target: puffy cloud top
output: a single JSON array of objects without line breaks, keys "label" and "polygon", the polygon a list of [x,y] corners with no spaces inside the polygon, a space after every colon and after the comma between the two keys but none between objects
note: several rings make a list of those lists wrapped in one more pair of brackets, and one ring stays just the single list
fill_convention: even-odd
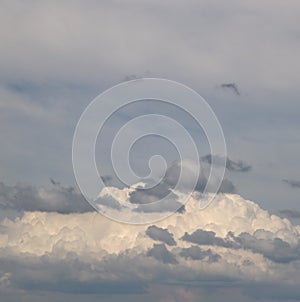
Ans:
[{"label": "puffy cloud top", "polygon": [[295,277],[300,271],[299,237],[300,233],[300,226],[293,226],[290,221],[270,214],[253,202],[244,199],[240,196],[229,194],[219,194],[205,210],[199,210],[199,195],[192,197],[186,205],[185,213],[176,213],[155,225],[127,225],[112,221],[95,212],[83,213],[62,214],[47,212],[27,212],[20,218],[13,220],[6,219],[1,223],[0,248],[2,271],[2,277],[9,281],[10,286],[19,286],[21,276],[36,268],[40,272],[37,276],[30,274],[30,278],[23,287],[32,286],[42,282],[55,290],[62,290],[57,283],[53,283],[55,278],[62,278],[54,268],[64,269],[64,278],[79,283],[83,282],[102,285],[106,282],[123,282],[125,277],[132,282],[151,282],[166,277],[166,283],[169,278],[178,282],[200,282],[204,280],[242,280],[249,282],[280,280],[285,277],[288,282],[297,283]]}]

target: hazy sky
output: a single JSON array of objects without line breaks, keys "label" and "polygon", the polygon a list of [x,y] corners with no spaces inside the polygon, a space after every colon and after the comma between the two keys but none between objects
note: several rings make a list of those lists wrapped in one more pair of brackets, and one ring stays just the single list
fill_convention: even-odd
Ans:
[{"label": "hazy sky", "polygon": [[[300,291],[294,282],[300,275],[299,228],[268,214],[273,213],[290,218],[294,224],[299,223],[300,215],[300,118],[300,18],[300,1],[239,1],[235,0],[221,1],[140,1],[136,0],[118,1],[28,1],[0,0],[0,147],[0,195],[1,217],[13,217],[18,213],[28,212],[20,221],[3,223],[0,228],[0,291],[0,301],[64,301],[70,297],[75,301],[183,301],[218,301],[221,296],[224,301],[256,301],[259,297],[265,301],[300,301]],[[72,165],[72,139],[77,122],[84,109],[99,93],[121,82],[142,77],[156,77],[174,80],[189,86],[205,98],[216,114],[224,131],[228,152],[225,191],[234,194],[241,209],[225,227],[221,220],[214,225],[212,212],[203,218],[206,224],[194,225],[180,213],[177,220],[161,226],[164,230],[154,230],[150,240],[145,228],[130,230],[116,237],[100,236],[92,226],[80,227],[87,221],[98,220],[77,190]],[[177,154],[173,149],[168,149],[161,140],[156,145],[150,140],[144,145],[136,145],[132,159],[134,168],[143,170],[143,162],[161,146],[162,154]],[[196,140],[203,160],[207,162],[209,151],[201,130],[195,128],[192,119],[182,119],[178,112],[161,107],[160,112],[167,112],[181,120]],[[142,104],[138,109],[130,108],[116,117],[107,125],[106,140],[110,140],[116,128],[135,115],[147,112],[148,105]],[[188,245],[182,239],[186,231],[190,237],[198,229],[215,234],[195,234],[208,240],[204,243],[190,240]],[[120,227],[100,219],[94,227],[107,227],[116,235]],[[239,208],[236,204],[226,208],[221,201],[217,211],[230,215]],[[97,159],[106,163],[107,151],[100,141]],[[202,275],[195,269],[188,278],[188,273],[193,265],[189,260],[200,261],[195,267],[206,272]],[[268,212],[262,213],[244,199],[252,200]],[[108,163],[103,175],[113,183]],[[174,238],[177,243],[169,246],[162,238]],[[129,198],[142,200],[137,189]],[[181,220],[188,221],[189,229],[184,230]],[[162,191],[151,193],[149,198],[159,195]],[[268,230],[257,232],[269,223]],[[132,236],[126,249],[127,236]],[[285,278],[286,282],[280,285],[280,278]],[[137,265],[130,270],[130,262]],[[94,238],[96,233],[103,239]]]}]

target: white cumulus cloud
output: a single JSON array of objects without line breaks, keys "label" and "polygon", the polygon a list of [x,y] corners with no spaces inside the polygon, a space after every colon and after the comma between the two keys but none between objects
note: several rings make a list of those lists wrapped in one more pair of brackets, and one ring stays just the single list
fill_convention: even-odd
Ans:
[{"label": "white cumulus cloud", "polygon": [[108,291],[123,290],[135,292],[147,290],[149,284],[163,280],[167,283],[173,283],[195,285],[205,281],[218,282],[244,282],[251,285],[263,282],[282,282],[290,286],[299,284],[296,277],[300,273],[299,226],[293,226],[290,221],[270,214],[255,203],[233,194],[218,194],[210,205],[204,210],[199,210],[199,201],[195,196],[189,200],[184,213],[176,213],[155,225],[128,225],[112,221],[95,212],[62,214],[51,212],[25,212],[23,216],[14,220],[6,219],[2,221],[0,238],[1,286],[21,288],[46,289],[51,291],[72,292],[80,285],[83,291],[104,293]]}]

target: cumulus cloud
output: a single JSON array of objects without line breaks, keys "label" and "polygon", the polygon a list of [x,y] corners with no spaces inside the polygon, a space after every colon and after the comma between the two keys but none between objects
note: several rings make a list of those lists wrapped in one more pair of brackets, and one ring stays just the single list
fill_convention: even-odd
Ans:
[{"label": "cumulus cloud", "polygon": [[2,287],[18,290],[43,290],[67,293],[77,293],[79,287],[82,292],[105,294],[118,292],[123,293],[138,293],[149,292],[152,283],[168,283],[173,282],[177,284],[199,286],[206,281],[217,287],[223,282],[232,286],[243,284],[254,287],[261,283],[298,284],[297,277],[300,271],[299,239],[300,233],[300,226],[293,226],[290,221],[268,213],[256,204],[237,195],[227,194],[219,194],[205,210],[199,210],[199,200],[193,195],[185,206],[186,210],[183,214],[177,213],[154,225],[126,225],[112,221],[95,212],[64,214],[48,212],[25,212],[23,216],[14,220],[5,219],[0,224],[0,278]]}]

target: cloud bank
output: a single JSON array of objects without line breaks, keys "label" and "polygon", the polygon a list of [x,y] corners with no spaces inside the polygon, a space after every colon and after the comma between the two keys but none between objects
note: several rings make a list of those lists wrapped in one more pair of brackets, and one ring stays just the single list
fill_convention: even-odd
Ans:
[{"label": "cloud bank", "polygon": [[300,226],[293,226],[290,221],[270,214],[254,203],[234,194],[219,194],[205,210],[199,210],[199,199],[192,197],[186,205],[184,213],[176,213],[155,225],[126,225],[112,221],[95,212],[63,214],[47,212],[25,212],[23,216],[14,220],[4,219],[0,226],[0,274],[1,286],[6,290],[45,290],[50,292],[75,293],[79,287],[82,292],[102,294],[115,293],[144,293],[151,292],[157,283],[168,285],[175,283],[183,287],[187,285],[201,288],[206,281],[210,281],[210,286],[219,288],[225,284],[239,287],[242,283],[244,288],[258,287],[268,283],[279,284],[284,288],[292,287],[294,291],[299,286],[300,260],[299,246]]}]

